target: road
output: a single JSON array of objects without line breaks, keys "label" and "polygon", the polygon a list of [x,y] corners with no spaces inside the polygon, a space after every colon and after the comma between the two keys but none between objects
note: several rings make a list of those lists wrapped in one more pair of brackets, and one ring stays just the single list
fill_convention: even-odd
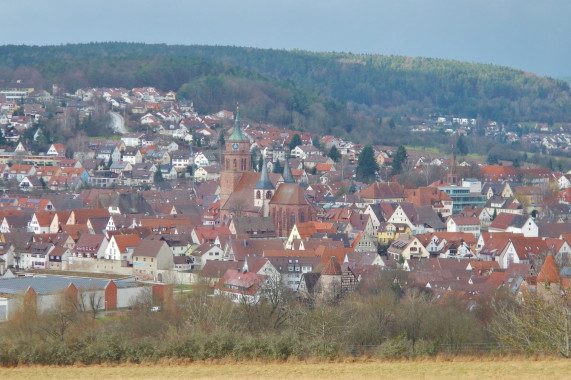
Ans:
[{"label": "road", "polygon": [[124,125],[124,120],[122,116],[119,113],[110,111],[109,113],[111,117],[111,123],[110,127],[116,132],[122,135],[127,133],[128,132]]}]

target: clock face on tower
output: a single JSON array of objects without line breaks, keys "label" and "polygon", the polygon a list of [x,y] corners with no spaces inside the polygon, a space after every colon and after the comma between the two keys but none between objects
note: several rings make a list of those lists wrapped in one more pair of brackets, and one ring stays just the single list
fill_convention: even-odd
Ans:
[{"label": "clock face on tower", "polygon": [[238,143],[233,143],[232,146],[232,150],[236,151],[240,148],[239,147]]}]

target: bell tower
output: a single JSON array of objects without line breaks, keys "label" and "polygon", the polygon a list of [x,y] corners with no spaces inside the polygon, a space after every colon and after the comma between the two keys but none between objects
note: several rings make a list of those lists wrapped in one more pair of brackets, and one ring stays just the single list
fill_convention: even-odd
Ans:
[{"label": "bell tower", "polygon": [[251,160],[250,145],[249,139],[241,132],[239,113],[239,109],[237,108],[234,127],[232,133],[227,140],[226,143],[222,167],[222,171],[220,175],[220,183],[221,189],[220,193],[221,205],[224,205],[240,180],[243,173],[252,170]]},{"label": "bell tower", "polygon": [[254,187],[254,206],[260,208],[261,212],[261,215],[265,217],[269,216],[269,204],[275,192],[275,188],[269,178],[267,170],[267,166],[265,161],[262,166],[262,169],[259,181],[257,183]]}]

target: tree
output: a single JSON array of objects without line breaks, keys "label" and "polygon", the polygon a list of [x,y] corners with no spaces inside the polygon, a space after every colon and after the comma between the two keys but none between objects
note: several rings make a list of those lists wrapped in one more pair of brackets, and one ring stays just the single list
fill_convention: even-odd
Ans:
[{"label": "tree", "polygon": [[495,154],[491,153],[490,153],[487,158],[486,161],[487,164],[492,165],[497,165],[499,161],[498,162],[498,158]]},{"label": "tree", "polygon": [[356,170],[356,178],[361,181],[368,183],[373,182],[376,178],[376,174],[380,169],[378,164],[375,159],[374,155],[374,151],[371,145],[366,145],[362,150],[359,156],[358,160],[358,164]]},{"label": "tree", "polygon": [[281,174],[283,171],[283,169],[281,165],[279,160],[276,160],[276,161],[273,168],[272,172],[274,173]]},{"label": "tree", "polygon": [[501,302],[494,302],[493,307],[495,314],[489,329],[501,343],[514,349],[523,351],[529,354],[550,354],[559,355],[567,358],[571,357],[571,314],[568,304],[569,298],[565,295],[552,298],[548,300],[540,295],[528,292],[522,302],[514,299]]},{"label": "tree", "polygon": [[518,158],[515,158],[512,163],[512,166],[517,169],[518,167],[519,169],[520,165]]},{"label": "tree", "polygon": [[329,151],[327,155],[330,158],[335,162],[338,162],[341,157],[341,155],[339,151],[335,145],[333,145]]},{"label": "tree", "polygon": [[393,129],[397,126],[396,125],[393,119],[391,118],[389,121],[389,128]]},{"label": "tree", "polygon": [[402,144],[397,150],[396,154],[393,158],[392,169],[393,167],[393,174],[399,174],[402,172],[404,163],[407,159],[408,158],[407,153],[405,148]]},{"label": "tree", "polygon": [[289,149],[291,150],[300,145],[302,145],[302,141],[300,135],[296,133],[293,137],[289,145]]},{"label": "tree", "polygon": [[221,130],[220,133],[218,140],[219,141],[217,141],[220,148],[224,147],[225,143],[224,132],[224,130]]},{"label": "tree", "polygon": [[468,148],[465,138],[464,139],[463,135],[459,135],[456,141],[456,153],[460,155],[464,155],[468,154],[469,151]]},{"label": "tree", "polygon": [[262,171],[262,168],[264,164],[264,160],[263,155],[262,153],[259,157],[257,167],[257,171],[260,172]]},{"label": "tree", "polygon": [[320,149],[321,149],[321,145],[319,137],[317,135],[312,138],[312,144],[315,148]]},{"label": "tree", "polygon": [[155,183],[159,183],[164,182],[164,177],[163,179],[162,173],[160,169],[157,169],[154,174],[154,181]]}]

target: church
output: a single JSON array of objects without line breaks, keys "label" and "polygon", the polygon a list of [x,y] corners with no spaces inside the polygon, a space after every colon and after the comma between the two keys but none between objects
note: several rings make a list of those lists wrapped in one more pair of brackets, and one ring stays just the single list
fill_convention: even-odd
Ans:
[{"label": "church", "polygon": [[315,220],[316,212],[312,205],[307,201],[304,190],[294,181],[287,159],[285,161],[283,174],[268,173],[266,164],[262,166],[261,172],[253,172],[250,148],[250,141],[241,130],[239,116],[237,113],[233,131],[226,142],[222,171],[220,175],[220,184],[221,216],[222,220],[228,221],[232,216],[271,217],[279,237],[288,237],[295,223]]}]

